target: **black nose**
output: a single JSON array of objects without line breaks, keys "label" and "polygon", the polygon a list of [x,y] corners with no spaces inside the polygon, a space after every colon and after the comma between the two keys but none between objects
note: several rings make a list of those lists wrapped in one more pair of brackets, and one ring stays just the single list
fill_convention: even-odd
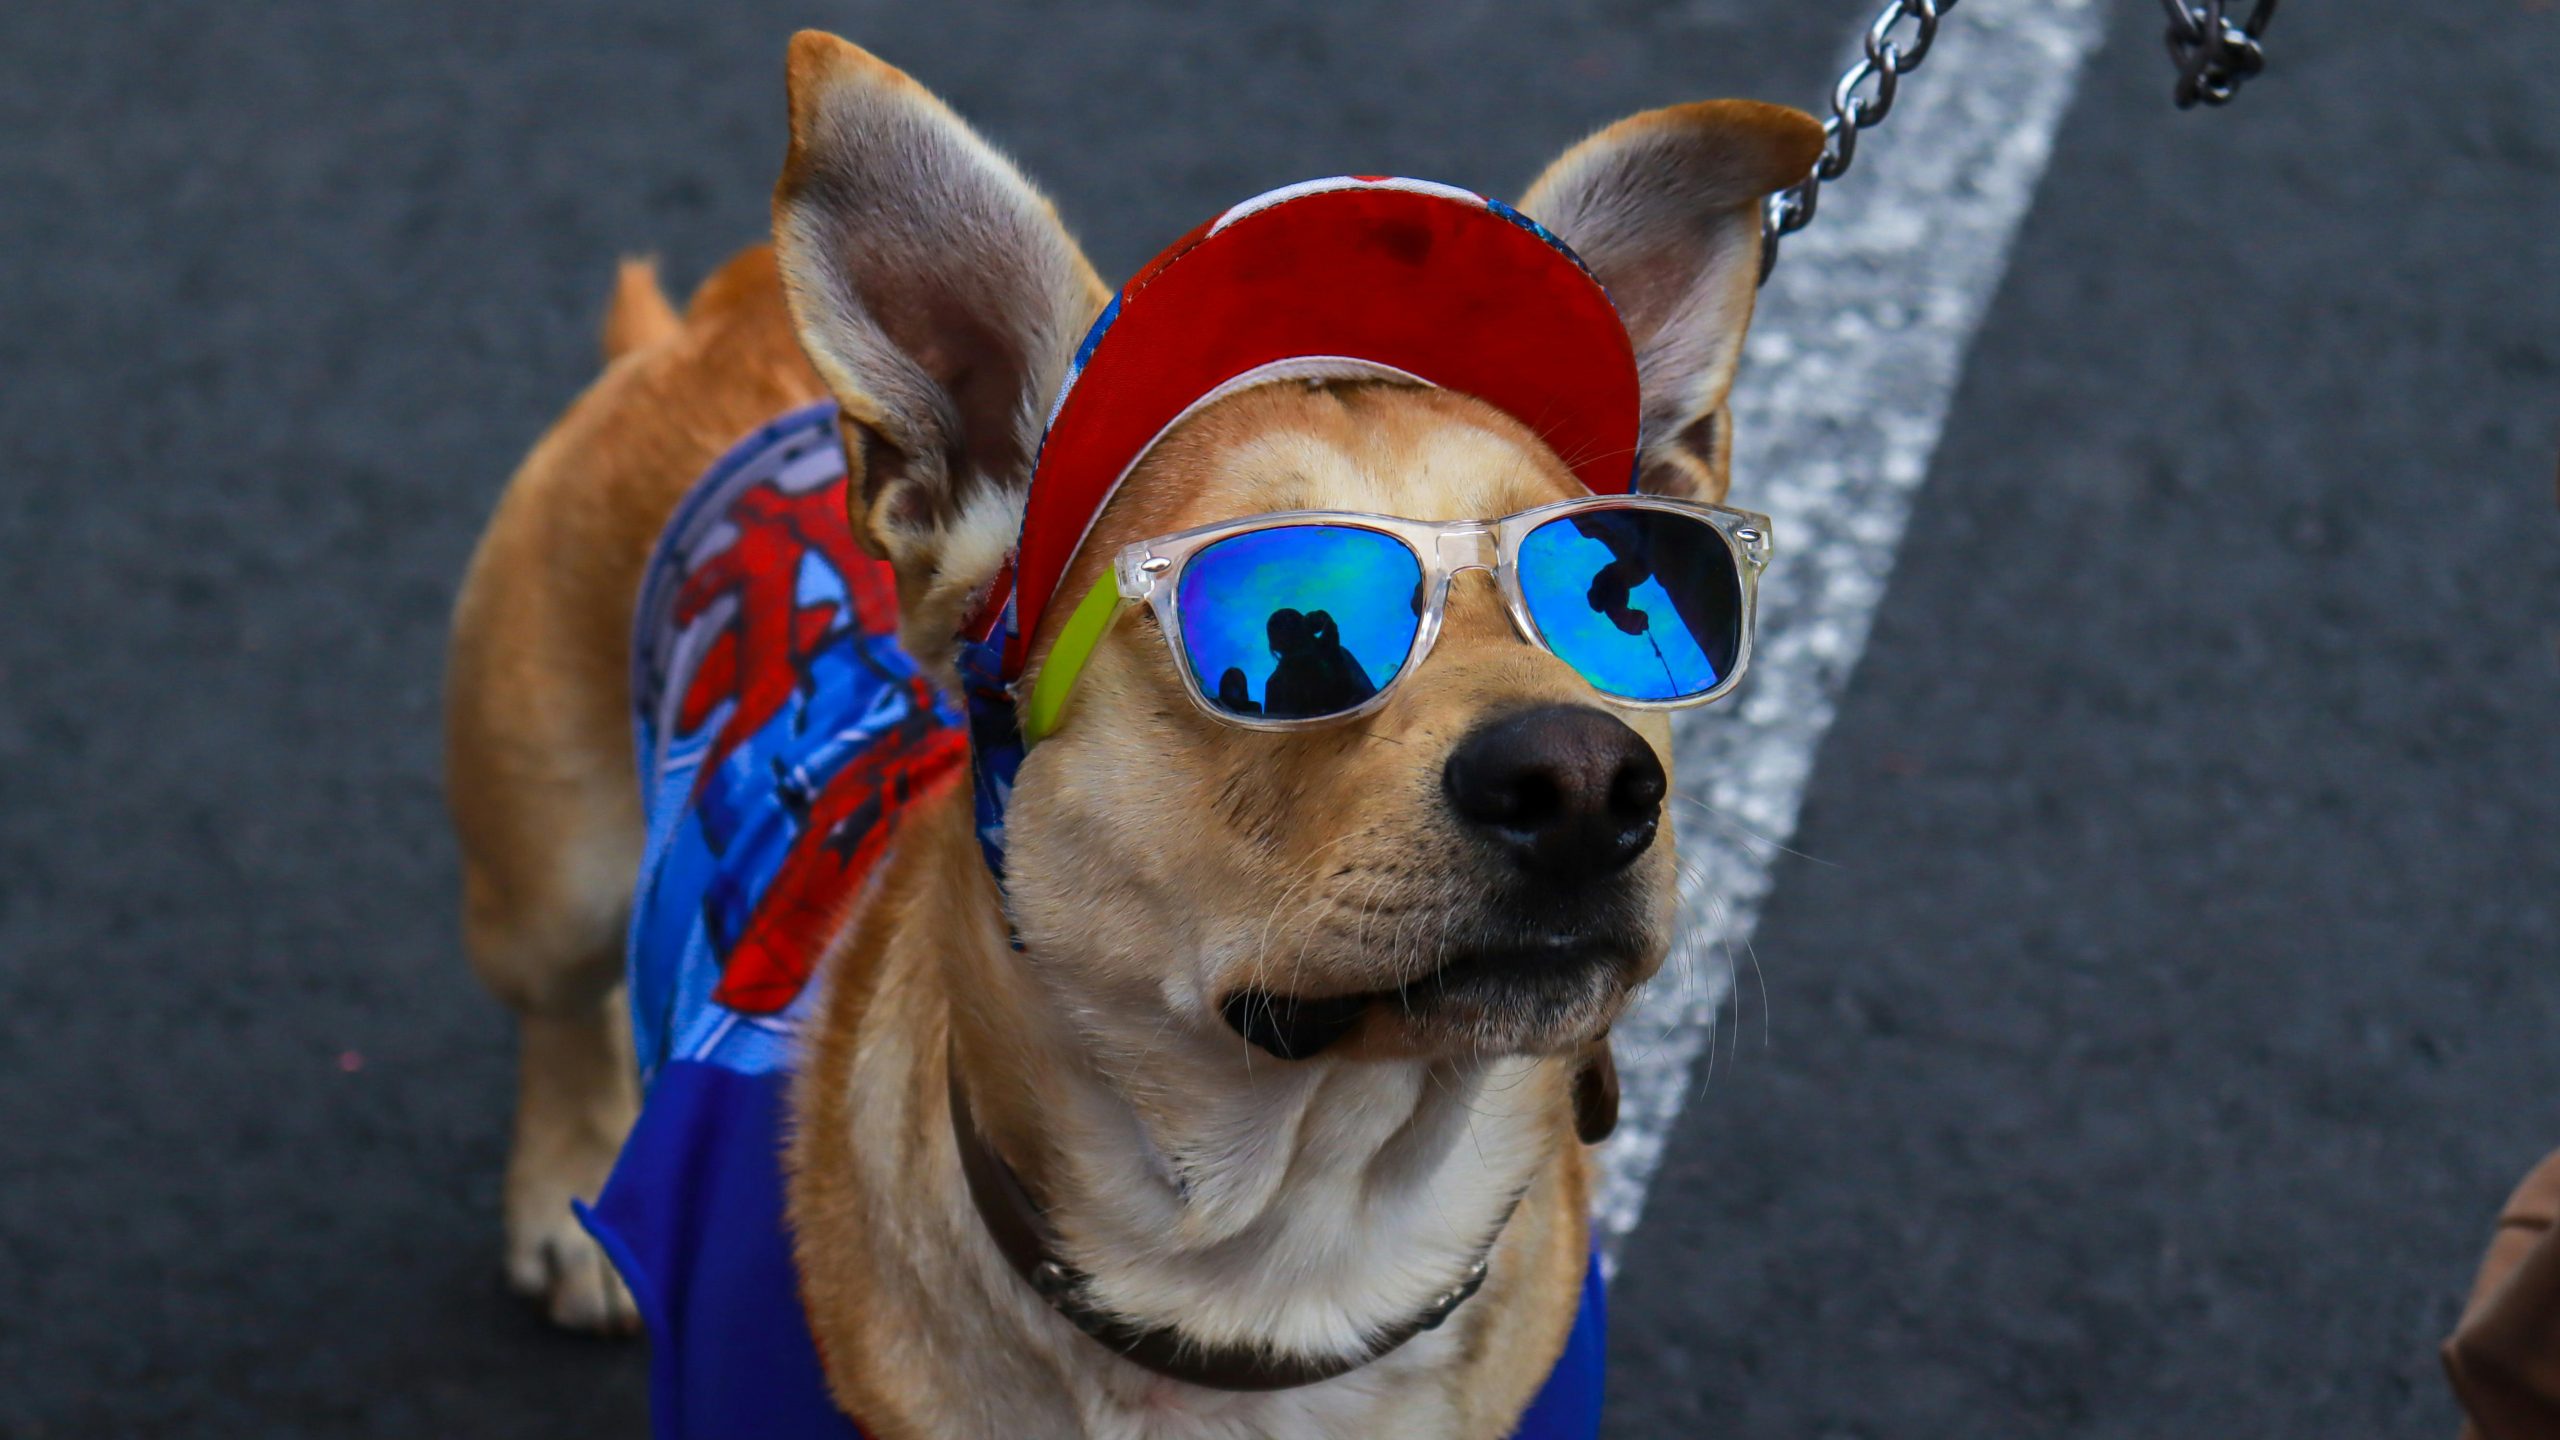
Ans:
[{"label": "black nose", "polygon": [[1557,705],[1527,711],[1484,725],[1457,747],[1444,768],[1444,786],[1455,811],[1508,853],[1529,874],[1563,883],[1596,879],[1622,870],[1644,851],[1656,834],[1666,785],[1663,769],[1645,740],[1616,717],[1589,706]]}]

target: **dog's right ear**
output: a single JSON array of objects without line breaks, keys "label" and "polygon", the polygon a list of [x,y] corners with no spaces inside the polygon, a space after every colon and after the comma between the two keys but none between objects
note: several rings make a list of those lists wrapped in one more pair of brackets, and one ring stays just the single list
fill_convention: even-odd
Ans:
[{"label": "dog's right ear", "polygon": [[777,253],[800,343],[843,408],[855,530],[872,554],[892,561],[908,604],[989,578],[1011,542],[1046,408],[1084,330],[1108,295],[1047,200],[1003,157],[917,82],[856,46],[819,31],[795,35],[787,56],[790,144],[774,203]]},{"label": "dog's right ear", "polygon": [[1760,264],[1761,199],[1804,178],[1823,151],[1823,127],[1801,111],[1749,101],[1708,101],[1648,111],[1612,125],[1574,146],[1549,167],[1522,199],[1522,210],[1549,226],[1582,256],[1613,296],[1634,343],[1643,398],[1638,481],[1647,492],[1716,502],[1725,498],[1732,436],[1726,404],[1756,297]]}]

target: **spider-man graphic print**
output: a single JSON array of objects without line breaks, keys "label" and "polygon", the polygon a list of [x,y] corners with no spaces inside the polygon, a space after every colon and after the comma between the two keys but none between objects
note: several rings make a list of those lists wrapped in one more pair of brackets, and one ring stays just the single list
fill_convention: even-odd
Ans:
[{"label": "spider-man graphic print", "polygon": [[633,918],[634,1001],[644,1074],[677,1057],[755,1071],[776,1065],[820,948],[861,889],[907,804],[963,764],[966,744],[955,718],[898,644],[896,595],[888,566],[860,552],[846,522],[844,466],[831,405],[788,415],[732,452],[697,489],[663,539],[642,591],[633,661],[639,747],[651,838]]},{"label": "spider-man graphic print", "polygon": [[629,1284],[650,1334],[653,1429],[662,1440],[739,1436],[860,1440],[860,1430],[832,1404],[799,1301],[783,1214],[781,1158],[793,1038],[816,1001],[811,976],[825,943],[866,889],[905,809],[940,785],[959,781],[967,744],[954,714],[898,644],[895,589],[888,567],[861,554],[848,527],[845,468],[833,405],[819,404],[780,418],[730,450],[679,507],[649,565],[635,617],[632,686],[646,841],[633,908],[627,974],[645,1104],[601,1198],[580,1213]]}]

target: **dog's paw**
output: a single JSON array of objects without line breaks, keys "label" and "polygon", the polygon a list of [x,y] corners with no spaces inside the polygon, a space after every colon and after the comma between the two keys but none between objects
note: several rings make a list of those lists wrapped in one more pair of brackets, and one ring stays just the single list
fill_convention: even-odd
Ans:
[{"label": "dog's paw", "polygon": [[563,1196],[549,1215],[510,1215],[504,1267],[509,1286],[516,1293],[542,1302],[552,1323],[565,1329],[590,1334],[621,1336],[637,1334],[642,1326],[636,1303],[603,1249],[576,1220]]}]

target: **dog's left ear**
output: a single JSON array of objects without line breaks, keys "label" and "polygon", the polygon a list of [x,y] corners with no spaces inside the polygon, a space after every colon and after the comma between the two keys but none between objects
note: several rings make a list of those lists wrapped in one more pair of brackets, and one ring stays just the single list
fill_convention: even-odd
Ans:
[{"label": "dog's left ear", "polygon": [[1761,251],[1760,220],[1762,198],[1805,178],[1822,151],[1822,127],[1810,116],[1787,107],[1747,101],[1709,101],[1644,112],[1610,126],[1566,151],[1533,185],[1519,207],[1574,247],[1611,293],[1634,343],[1643,395],[1640,484],[1649,493],[1720,502],[1728,488],[1731,436],[1726,402],[1757,291]]}]

